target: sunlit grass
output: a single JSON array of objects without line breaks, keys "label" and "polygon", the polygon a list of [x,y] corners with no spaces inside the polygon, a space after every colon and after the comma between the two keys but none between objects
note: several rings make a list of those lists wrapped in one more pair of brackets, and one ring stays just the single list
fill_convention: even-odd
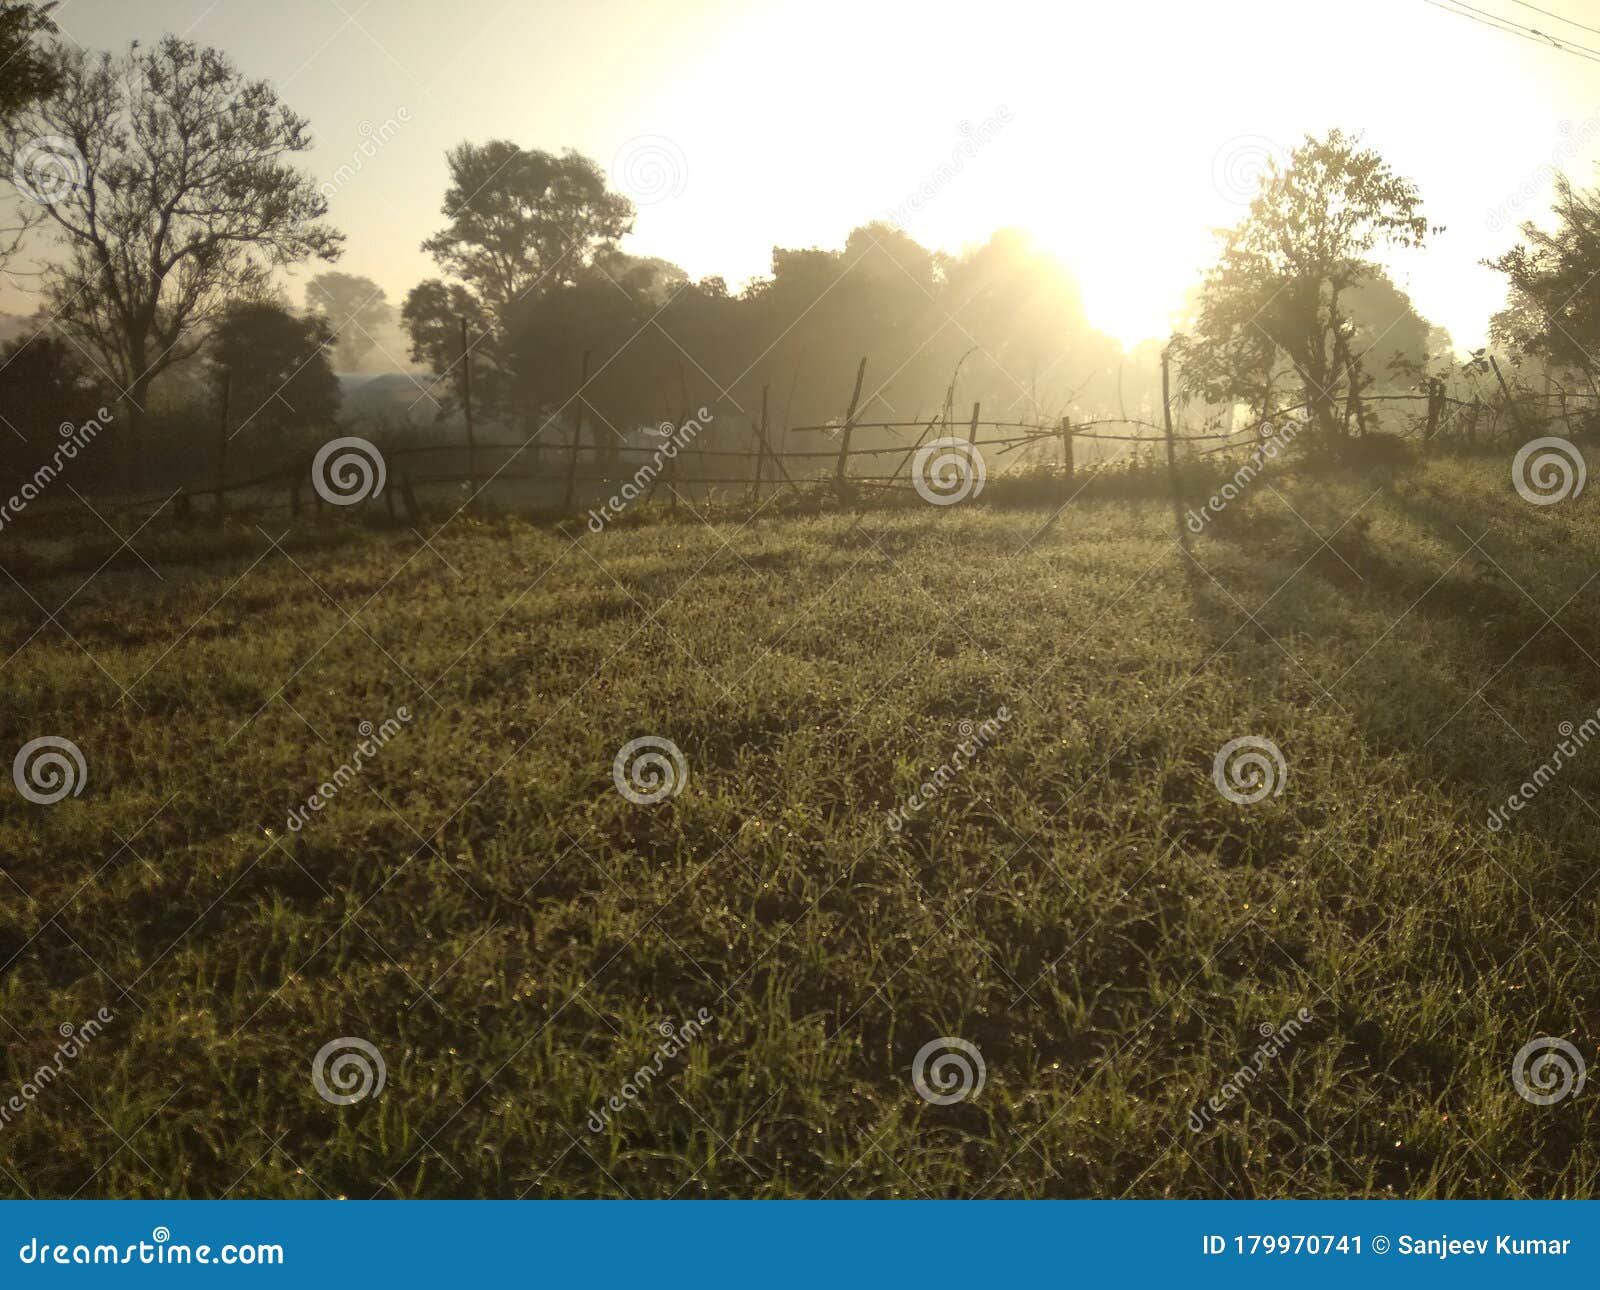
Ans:
[{"label": "sunlit grass", "polygon": [[[47,808],[0,797],[1,1102],[57,1050],[60,1026],[110,1008],[116,1020],[0,1131],[0,1188],[9,1194],[308,1196],[1261,1196],[1589,1194],[1597,1165],[1591,1091],[1544,1108],[1513,1090],[1511,1059],[1535,1035],[1561,1035],[1594,1054],[1600,751],[1579,758],[1500,834],[1485,818],[1594,704],[1600,617],[1583,571],[1600,547],[1591,497],[1539,510],[1517,500],[1500,460],[1438,463],[1394,479],[1356,474],[1262,482],[1181,556],[1167,500],[1078,501],[1052,524],[1048,509],[962,506],[705,524],[690,517],[568,539],[516,521],[459,519],[435,537],[308,528],[275,549],[247,523],[204,538],[152,531],[136,543],[166,581],[124,556],[79,591],[54,627],[7,582],[4,748],[50,732],[77,742],[89,767],[83,794]],[[611,782],[617,748],[646,733],[675,741],[690,766],[685,791],[652,808],[630,804]],[[1289,768],[1282,794],[1249,807],[1226,801],[1211,781],[1219,746],[1245,733],[1273,739]],[[313,1091],[312,1055],[340,1035],[367,1038],[388,1066],[381,1096],[336,1108]],[[975,1043],[987,1068],[982,1093],[954,1106],[927,1105],[911,1085],[913,1055],[940,1035]],[[52,611],[98,564],[63,543],[9,549],[0,559]],[[597,1135],[585,1123],[684,1019],[711,1013],[705,1033]],[[1004,731],[897,833],[886,816],[1003,705]],[[285,820],[401,704],[415,717],[297,833]],[[1202,1133],[1188,1119],[1300,1008],[1315,1018]]]}]

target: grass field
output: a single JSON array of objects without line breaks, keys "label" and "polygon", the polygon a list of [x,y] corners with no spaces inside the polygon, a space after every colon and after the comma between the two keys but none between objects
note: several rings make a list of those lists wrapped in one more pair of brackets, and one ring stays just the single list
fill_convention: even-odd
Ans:
[{"label": "grass field", "polygon": [[[81,793],[47,806],[0,794],[0,1191],[37,1196],[1557,1196],[1593,1194],[1600,1161],[1593,1088],[1538,1106],[1513,1087],[1513,1059],[1536,1036],[1566,1037],[1587,1060],[1600,1040],[1600,747],[1580,751],[1498,832],[1487,818],[1600,703],[1600,532],[1592,495],[1534,508],[1511,490],[1507,454],[1394,474],[1280,475],[1235,503],[1181,554],[1166,499],[1077,501],[1053,524],[1048,509],[975,505],[703,523],[691,515],[569,537],[513,519],[459,517],[435,536],[311,524],[180,534],[155,523],[97,574],[116,539],[32,540],[27,516],[1,546],[5,757],[41,735],[70,738],[85,759]],[[648,735],[680,748],[687,773],[663,801],[636,805],[613,781],[618,749]],[[1276,795],[1234,802],[1212,778],[1222,745],[1250,735],[1282,750]],[[313,1059],[340,1037],[372,1045],[384,1083],[349,1105],[319,1095]],[[936,1039],[975,1074],[948,1103],[919,1094],[912,1063]],[[296,828],[286,822],[388,717],[390,738]],[[61,1030],[111,1017],[65,1061]]]}]

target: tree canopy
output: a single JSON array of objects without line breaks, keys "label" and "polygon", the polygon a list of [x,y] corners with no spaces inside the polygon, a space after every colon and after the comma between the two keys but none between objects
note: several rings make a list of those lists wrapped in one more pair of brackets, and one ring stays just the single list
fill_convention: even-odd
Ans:
[{"label": "tree canopy", "polygon": [[1180,344],[1188,387],[1213,402],[1241,401],[1266,408],[1274,400],[1285,365],[1326,435],[1343,432],[1337,402],[1363,386],[1362,352],[1355,344],[1349,292],[1377,280],[1382,270],[1373,256],[1384,249],[1421,247],[1429,229],[1415,184],[1395,173],[1380,155],[1335,129],[1319,140],[1308,135],[1282,165],[1272,161],[1246,217],[1224,235],[1220,257],[1203,282],[1194,329]]},{"label": "tree canopy", "polygon": [[18,113],[0,136],[0,168],[11,169],[36,139],[47,136],[73,152],[75,182],[51,185],[39,199],[66,253],[46,270],[46,300],[58,323],[96,357],[125,395],[133,427],[139,424],[151,381],[200,351],[206,325],[219,319],[232,301],[262,295],[275,269],[314,256],[333,259],[343,237],[324,221],[328,201],[292,159],[312,146],[308,122],[282,102],[270,83],[244,77],[222,52],[169,36],[151,49],[135,45],[119,57],[67,48],[58,55],[61,83],[53,94]]}]

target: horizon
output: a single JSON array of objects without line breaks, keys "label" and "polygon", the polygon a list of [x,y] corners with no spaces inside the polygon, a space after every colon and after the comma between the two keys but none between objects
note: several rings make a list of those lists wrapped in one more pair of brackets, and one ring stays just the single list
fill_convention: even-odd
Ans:
[{"label": "horizon", "polygon": [[[617,0],[558,18],[550,3],[505,11],[502,39],[489,41],[490,24],[437,32],[417,0],[296,0],[272,13],[228,11],[202,0],[161,0],[132,9],[103,0],[70,0],[54,13],[63,39],[112,52],[167,31],[225,49],[247,75],[267,78],[311,124],[317,144],[303,161],[318,182],[334,184],[329,219],[350,237],[337,269],[374,279],[394,303],[437,270],[420,244],[440,226],[446,147],[504,136],[523,147],[588,154],[638,209],[624,251],[671,260],[696,280],[720,275],[734,291],[769,272],[773,247],[839,249],[851,229],[901,213],[905,232],[928,249],[955,254],[1015,228],[1065,264],[1080,284],[1089,321],[1125,348],[1166,337],[1171,317],[1215,255],[1215,231],[1237,221],[1266,158],[1332,126],[1356,133],[1421,188],[1424,212],[1444,232],[1386,264],[1424,317],[1449,331],[1458,354],[1483,345],[1489,316],[1504,304],[1504,278],[1480,263],[1514,245],[1521,220],[1546,216],[1555,169],[1587,187],[1600,149],[1600,96],[1582,59],[1421,3],[1399,9],[1364,0],[1330,32],[1312,16],[1241,0],[1228,24],[1147,4],[1114,13],[1035,15],[1004,3],[950,44],[941,18],[960,16],[956,6],[930,6],[914,23],[836,4],[800,8],[788,0],[741,6],[714,0],[665,19],[637,0]],[[799,65],[853,64],[839,74],[850,93],[768,84],[747,70],[778,44]],[[1410,97],[1419,52],[1452,76],[1432,79],[1426,113]],[[0,287],[0,310],[27,315],[37,301],[15,277]],[[929,105],[921,71],[942,59],[952,64]],[[1135,40],[1152,12],[1169,24],[1153,49]],[[278,276],[296,307],[313,266]],[[1269,73],[1286,47],[1308,62],[1291,76]],[[1084,113],[1106,103],[1115,111],[1084,132]],[[1359,67],[1363,100],[1352,106],[1345,81]],[[1491,99],[1474,88],[1492,75],[1503,89]],[[1124,68],[1144,89],[1123,93]],[[619,46],[619,31],[649,36]],[[532,62],[518,81],[514,59]]]}]

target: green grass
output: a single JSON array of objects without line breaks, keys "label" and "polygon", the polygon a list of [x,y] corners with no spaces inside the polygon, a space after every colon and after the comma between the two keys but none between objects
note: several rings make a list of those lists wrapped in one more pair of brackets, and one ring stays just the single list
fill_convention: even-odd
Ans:
[{"label": "green grass", "polygon": [[[1584,751],[1502,832],[1485,819],[1597,703],[1600,533],[1593,496],[1535,509],[1511,492],[1506,459],[1439,462],[1400,476],[1274,477],[1180,554],[1166,500],[1078,500],[1053,524],[1046,508],[973,505],[704,524],[691,515],[568,538],[515,520],[457,518],[435,536],[306,525],[276,548],[248,522],[198,537],[150,527],[133,542],[163,579],[124,552],[83,585],[116,542],[30,540],[29,516],[5,534],[3,595],[4,756],[41,734],[70,737],[89,766],[82,794],[46,807],[0,793],[0,1105],[58,1050],[58,1027],[110,1010],[112,1023],[0,1129],[0,1192],[38,1196],[1566,1196],[1595,1192],[1597,1090],[1536,1107],[1512,1087],[1513,1056],[1536,1035],[1566,1036],[1590,1060],[1600,1042],[1600,745]],[[635,806],[612,783],[614,754],[645,734],[672,739],[690,768],[681,794]],[[1281,795],[1237,805],[1212,783],[1217,749],[1243,734],[1274,740],[1288,765]],[[336,1107],[313,1089],[312,1057],[341,1035],[367,1039],[387,1066],[382,1094]],[[912,1087],[913,1056],[941,1035],[976,1045],[986,1073],[976,1097],[934,1106]],[[298,833],[285,820],[401,704],[414,718]],[[898,833],[886,815],[1004,706],[1001,731]],[[703,1008],[706,1029],[597,1134],[588,1116]],[[1313,1019],[1197,1134],[1189,1117],[1302,1008]]]}]

